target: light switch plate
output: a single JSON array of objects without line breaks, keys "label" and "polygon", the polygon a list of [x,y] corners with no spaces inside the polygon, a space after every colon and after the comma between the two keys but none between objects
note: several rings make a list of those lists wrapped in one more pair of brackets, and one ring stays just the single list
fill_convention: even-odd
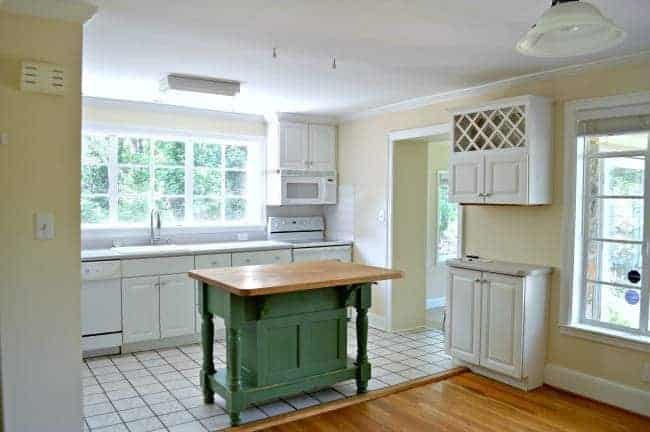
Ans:
[{"label": "light switch plate", "polygon": [[54,238],[54,215],[51,213],[41,212],[37,212],[34,218],[35,222],[34,231],[35,238],[38,240],[50,240]]},{"label": "light switch plate", "polygon": [[642,381],[645,382],[650,383],[650,363],[647,362],[643,364],[642,377]]}]

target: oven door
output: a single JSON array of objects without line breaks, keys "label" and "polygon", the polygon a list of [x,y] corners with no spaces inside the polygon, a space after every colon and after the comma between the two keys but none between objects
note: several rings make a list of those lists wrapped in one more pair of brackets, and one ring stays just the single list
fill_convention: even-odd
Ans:
[{"label": "oven door", "polygon": [[322,178],[318,177],[282,177],[282,204],[287,205],[298,205],[321,204],[323,203],[323,185]]}]

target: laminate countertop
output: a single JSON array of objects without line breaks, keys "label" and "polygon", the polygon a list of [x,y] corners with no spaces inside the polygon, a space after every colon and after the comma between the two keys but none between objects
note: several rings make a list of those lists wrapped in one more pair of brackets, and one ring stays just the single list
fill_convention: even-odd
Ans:
[{"label": "laminate countertop", "polygon": [[553,271],[551,267],[501,261],[480,259],[479,260],[457,259],[446,260],[446,264],[450,267],[487,272],[522,277],[549,274]]},{"label": "laminate countertop", "polygon": [[194,270],[188,273],[191,278],[222,289],[239,296],[254,296],[312,290],[321,288],[354,284],[359,284],[383,280],[403,278],[401,271],[331,260],[282,264],[260,265],[237,267]]}]

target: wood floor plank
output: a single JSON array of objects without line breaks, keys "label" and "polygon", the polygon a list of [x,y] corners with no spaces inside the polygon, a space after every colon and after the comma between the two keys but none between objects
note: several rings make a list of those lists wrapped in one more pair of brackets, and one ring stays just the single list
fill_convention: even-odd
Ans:
[{"label": "wood floor plank", "polygon": [[488,432],[549,432],[631,432],[650,431],[650,418],[631,413],[546,386],[531,392],[524,392],[486,378],[470,373],[462,373],[443,381],[409,389],[401,392],[266,429],[273,432],[323,432],[400,431],[463,432],[473,431]]}]

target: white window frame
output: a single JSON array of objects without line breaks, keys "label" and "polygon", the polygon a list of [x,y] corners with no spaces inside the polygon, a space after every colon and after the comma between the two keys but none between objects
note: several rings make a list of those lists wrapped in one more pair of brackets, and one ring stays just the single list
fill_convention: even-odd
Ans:
[{"label": "white window frame", "polygon": [[[257,181],[249,182],[249,186],[255,187],[253,191],[255,207],[259,207],[258,215],[249,215],[249,222],[202,224],[198,224],[178,226],[163,226],[163,233],[168,234],[196,234],[241,231],[260,231],[265,229],[266,207],[266,137],[258,136],[196,132],[172,129],[152,128],[125,126],[93,122],[86,122],[83,127],[82,134],[131,136],[133,137],[168,140],[181,140],[190,143],[196,141],[208,141],[226,145],[245,145],[256,150],[248,154],[253,156],[250,161],[259,168],[255,177]],[[113,237],[117,235],[126,236],[139,234],[145,229],[149,230],[149,225],[118,225],[113,221],[109,224],[100,224],[94,225],[82,224],[82,232],[95,238]],[[117,186],[116,178],[110,179],[117,175],[109,163],[109,200],[117,198],[117,192],[111,189]],[[193,157],[193,146],[186,146],[185,169],[191,172]],[[186,175],[185,182],[186,195],[192,196],[193,180]],[[191,208],[191,199],[186,204],[186,208]]]},{"label": "white window frame", "polygon": [[436,201],[436,234],[435,257],[436,264],[443,264],[449,258],[460,258],[461,226],[461,218],[462,210],[460,204],[455,204],[458,208],[457,223],[457,230],[458,234],[457,243],[457,254],[453,257],[448,257],[444,260],[441,260],[439,254],[438,254],[440,242],[440,232],[439,228],[440,224],[440,210],[439,206],[440,202],[440,180],[443,175],[446,175],[448,181],[448,170],[437,170],[436,175],[436,193],[435,197]]},{"label": "white window frame", "polygon": [[[619,116],[649,113],[648,108],[650,104],[650,92],[574,101],[566,103],[564,113],[564,200],[563,223],[564,243],[562,249],[564,268],[561,284],[560,296],[559,325],[562,334],[573,336],[608,344],[642,351],[650,352],[650,336],[637,334],[633,332],[603,325],[592,325],[582,320],[583,302],[584,261],[583,257],[584,221],[582,204],[585,196],[579,195],[585,188],[576,188],[577,182],[584,184],[583,164],[577,162],[585,158],[577,144],[579,134],[577,128],[578,121],[610,115]],[[647,237],[648,227],[644,225],[644,262],[649,263],[650,244]],[[646,196],[650,191],[650,172],[646,171]],[[644,288],[648,289],[649,275],[644,271]],[[649,214],[648,209],[650,200],[646,199],[645,215]]]}]

